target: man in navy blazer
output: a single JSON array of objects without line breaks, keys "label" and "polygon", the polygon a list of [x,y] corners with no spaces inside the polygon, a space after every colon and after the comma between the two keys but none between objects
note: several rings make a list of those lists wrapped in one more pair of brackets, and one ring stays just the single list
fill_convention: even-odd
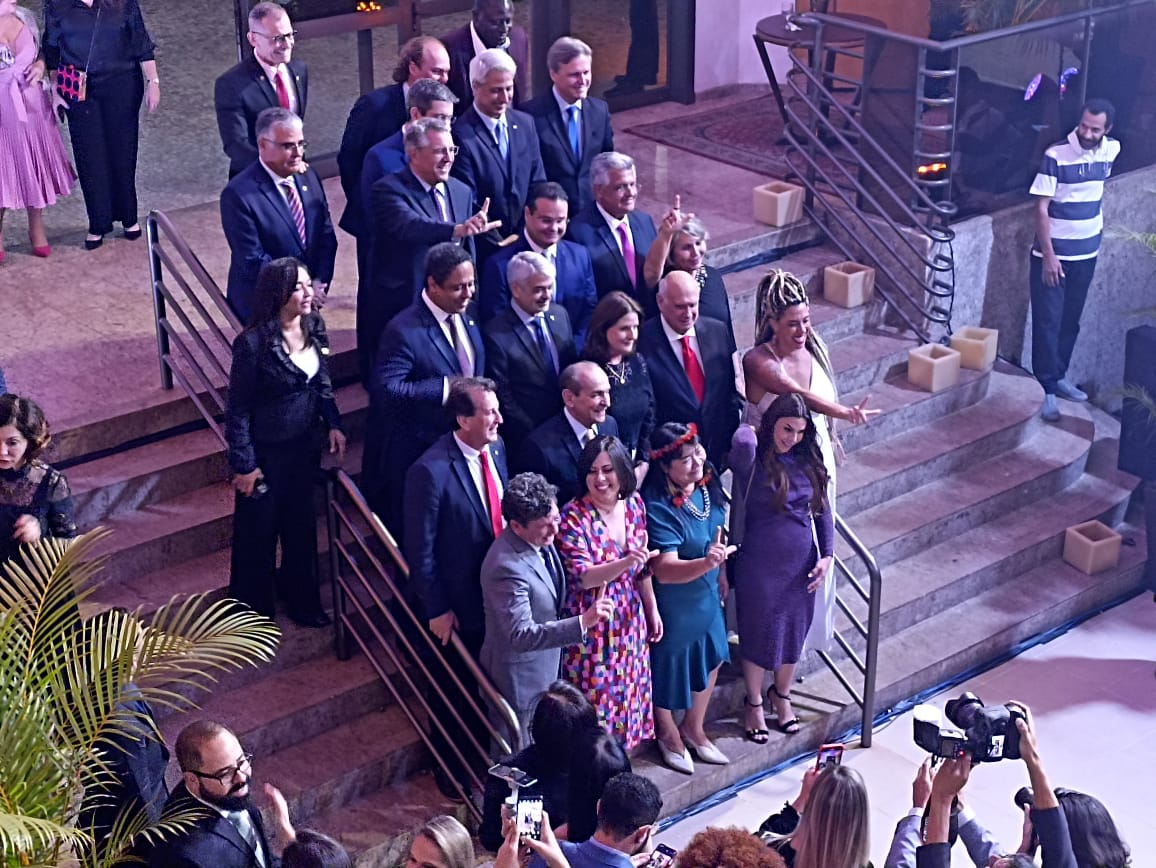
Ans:
[{"label": "man in navy blazer", "polygon": [[523,252],[513,257],[508,266],[512,296],[511,304],[483,326],[486,349],[487,375],[497,383],[501,402],[505,409],[502,430],[503,438],[510,448],[517,451],[529,433],[564,408],[560,393],[559,373],[578,359],[566,309],[552,303],[554,282],[554,268],[544,256],[531,252]]},{"label": "man in navy blazer", "polygon": [[638,350],[647,360],[655,396],[657,426],[667,422],[695,423],[709,459],[719,471],[739,421],[743,400],[736,387],[733,357],[735,347],[724,324],[698,315],[699,287],[693,275],[674,270],[660,281],[657,298],[660,315],[647,321],[640,330]]},{"label": "man in navy blazer", "polygon": [[423,452],[453,426],[445,410],[451,379],[483,373],[486,361],[482,336],[474,319],[465,312],[474,294],[474,267],[467,251],[455,243],[447,242],[433,246],[426,257],[426,287],[416,301],[392,320],[383,332],[369,388],[370,401],[363,466],[363,487],[369,504],[395,536],[401,533],[405,473]]},{"label": "man in navy blazer", "polygon": [[644,266],[646,254],[658,235],[651,216],[636,210],[638,189],[634,161],[629,156],[616,152],[606,152],[593,157],[591,169],[591,179],[595,201],[571,218],[568,233],[569,238],[585,247],[590,254],[599,298],[614,290],[623,291],[641,304],[650,294],[646,289]]},{"label": "man in navy blazer", "polygon": [[613,134],[608,106],[604,101],[590,96],[592,52],[587,43],[565,35],[555,41],[547,53],[547,64],[553,85],[550,91],[524,104],[520,108],[534,118],[547,179],[563,185],[575,213],[594,202],[589,170],[596,154],[614,151]]},{"label": "man in navy blazer", "polygon": [[[497,431],[502,420],[494,383],[483,378],[459,378],[452,382],[446,406],[449,416],[455,420],[456,430],[439,438],[408,471],[405,482],[405,513],[403,548],[410,570],[408,593],[422,619],[442,646],[448,643],[455,629],[470,654],[477,658],[483,642],[485,625],[480,576],[481,563],[503,526],[499,503],[508,479],[504,445]],[[455,764],[445,740],[434,726],[430,734],[439,753]],[[434,713],[454,731],[453,718],[440,702],[432,701]],[[452,798],[455,791],[444,776],[434,773],[441,791]],[[446,654],[457,672],[464,667],[452,650]],[[455,769],[452,775],[462,782],[467,778],[463,769]],[[467,726],[483,729],[480,721],[470,720],[466,718]],[[476,734],[484,745],[489,736],[481,730]],[[466,672],[462,682],[469,685],[473,680]]]},{"label": "man in navy blazer", "polygon": [[370,256],[370,281],[358,291],[357,314],[358,350],[363,383],[369,382],[375,352],[382,332],[390,320],[413,302],[425,284],[425,257],[430,247],[441,242],[456,241],[472,254],[474,250],[473,235],[493,229],[483,210],[477,211],[472,190],[450,175],[455,150],[448,125],[436,118],[426,118],[411,122],[404,136],[409,165],[398,173],[381,178],[370,190],[370,209],[373,215],[373,244]]},{"label": "man in navy blazer", "polygon": [[254,53],[215,79],[214,104],[222,147],[230,161],[229,174],[230,179],[258,159],[256,123],[258,115],[265,109],[280,106],[292,111],[301,119],[305,115],[308,85],[308,70],[305,62],[291,60],[294,43],[292,23],[281,6],[273,2],[260,2],[249,11],[247,39]]},{"label": "man in navy blazer", "polygon": [[[347,205],[339,223],[340,227],[360,240],[367,230],[367,217],[362,206],[360,177],[366,155],[372,147],[399,132],[410,116],[407,104],[409,91],[418,80],[431,79],[444,85],[448,78],[449,58],[444,47],[435,37],[419,36],[407,41],[400,49],[398,61],[392,73],[393,84],[381,87],[359,97],[351,109],[338,152],[337,161],[343,190],[347,199]],[[359,267],[361,261],[359,244]]]},{"label": "man in navy blazer", "polygon": [[[634,864],[631,857],[644,853],[649,849],[652,837],[658,832],[657,822],[663,803],[658,787],[645,777],[629,772],[621,772],[608,780],[597,803],[598,825],[592,837],[581,843],[562,841],[559,845],[571,868],[633,868]],[[546,862],[536,855],[530,861],[529,868],[544,868]]]},{"label": "man in navy blazer", "polygon": [[305,166],[303,130],[300,119],[287,110],[278,107],[264,110],[258,118],[257,128],[259,159],[231,180],[222,192],[220,202],[222,226],[231,254],[226,293],[228,300],[242,322],[248,322],[253,292],[260,269],[267,261],[282,257],[296,257],[308,268],[319,298],[323,299],[333,277],[337,243],[322,182],[314,170]]},{"label": "man in navy blazer", "polygon": [[579,352],[584,342],[585,332],[598,299],[590,257],[585,248],[564,238],[568,222],[567,195],[558,183],[546,181],[530,187],[527,204],[523,213],[524,229],[518,241],[503,248],[487,261],[482,273],[478,302],[479,317],[484,324],[509,306],[510,295],[506,272],[509,263],[517,254],[529,251],[543,254],[555,267],[554,304],[566,309],[574,332],[575,344]]},{"label": "man in navy blazer", "polygon": [[584,492],[584,480],[579,479],[578,464],[582,449],[588,441],[599,435],[618,436],[617,421],[606,413],[610,403],[609,379],[602,367],[590,361],[579,361],[564,369],[560,377],[563,409],[531,432],[519,451],[516,466],[518,470],[539,473],[558,488],[558,500],[563,503]]},{"label": "man in navy blazer", "polygon": [[466,25],[441,37],[450,58],[450,74],[448,85],[459,99],[456,112],[460,117],[472,101],[472,90],[470,78],[470,63],[476,55],[487,49],[500,48],[512,57],[518,69],[514,84],[514,104],[518,105],[529,97],[530,92],[526,76],[529,60],[529,37],[522,27],[513,25],[512,5],[508,0],[474,0],[471,21]]},{"label": "man in navy blazer", "polygon": [[531,184],[546,180],[532,118],[511,108],[515,65],[510,56],[500,49],[487,49],[471,60],[472,104],[453,126],[454,138],[460,149],[452,169],[453,175],[471,187],[477,200],[490,200],[489,218],[502,223],[498,231],[477,239],[478,266],[483,267],[485,260],[496,251],[500,240],[521,230],[523,213]]}]

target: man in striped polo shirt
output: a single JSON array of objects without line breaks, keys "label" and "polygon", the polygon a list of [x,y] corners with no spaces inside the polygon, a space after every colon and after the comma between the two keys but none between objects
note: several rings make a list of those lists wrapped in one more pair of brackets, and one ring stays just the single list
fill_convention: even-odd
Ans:
[{"label": "man in striped polo shirt", "polygon": [[1065,378],[1079,330],[1079,322],[1096,264],[1103,226],[1101,207],[1104,184],[1120,151],[1119,142],[1107,136],[1114,120],[1115,108],[1105,99],[1090,99],[1083,107],[1080,122],[1064,141],[1048,148],[1029,192],[1038,198],[1036,213],[1036,238],[1031,251],[1032,371],[1046,391],[1040,416],[1051,423],[1060,419],[1056,396],[1086,402],[1088,395]]}]

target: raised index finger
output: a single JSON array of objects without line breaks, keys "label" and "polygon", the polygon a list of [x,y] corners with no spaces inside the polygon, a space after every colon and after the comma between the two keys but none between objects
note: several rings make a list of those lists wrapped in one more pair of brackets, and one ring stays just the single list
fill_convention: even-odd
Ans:
[{"label": "raised index finger", "polygon": [[487,197],[481,206],[479,213],[486,214],[490,206],[490,199],[491,198]]}]

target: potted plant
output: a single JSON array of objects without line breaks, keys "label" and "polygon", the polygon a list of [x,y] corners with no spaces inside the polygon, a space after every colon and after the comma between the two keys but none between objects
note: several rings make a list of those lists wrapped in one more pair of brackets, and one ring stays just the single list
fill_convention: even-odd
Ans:
[{"label": "potted plant", "polygon": [[[183,710],[195,705],[186,695],[205,690],[216,674],[273,659],[281,634],[274,623],[229,599],[210,603],[205,594],[171,601],[146,619],[140,612],[114,611],[85,623],[80,612],[97,588],[104,559],[94,555],[94,546],[109,533],[99,529],[71,541],[48,539],[24,548],[19,562],[0,565],[0,842],[6,866],[53,866],[72,861],[93,868],[133,861],[132,848],[188,827],[199,813],[168,816],[163,822],[151,823],[139,802],[113,805],[115,819],[97,847],[93,829],[78,821],[116,791],[118,740],[144,732],[140,701]],[[150,737],[160,739],[153,725]]]}]

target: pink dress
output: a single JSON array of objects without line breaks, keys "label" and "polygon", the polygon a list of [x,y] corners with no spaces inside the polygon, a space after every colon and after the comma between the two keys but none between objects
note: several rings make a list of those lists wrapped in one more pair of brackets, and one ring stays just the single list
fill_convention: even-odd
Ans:
[{"label": "pink dress", "polygon": [[0,208],[42,208],[55,202],[58,196],[68,195],[73,186],[74,174],[51,109],[50,96],[40,83],[25,84],[24,71],[35,61],[37,54],[36,42],[27,22],[11,46],[0,42]]},{"label": "pink dress", "polygon": [[[563,651],[563,676],[585,693],[598,712],[601,724],[628,750],[654,736],[650,658],[647,627],[642,601],[635,582],[650,577],[647,569],[634,568],[606,585],[606,596],[616,605],[612,619],[587,631],[584,643],[567,646]],[[562,617],[576,615],[593,604],[597,589],[582,589],[582,576],[591,567],[623,557],[624,552],[611,537],[596,508],[585,495],[567,503],[562,511],[558,547],[568,576]],[[644,548],[646,544],[646,509],[637,492],[625,502],[625,518],[628,547]]]}]

